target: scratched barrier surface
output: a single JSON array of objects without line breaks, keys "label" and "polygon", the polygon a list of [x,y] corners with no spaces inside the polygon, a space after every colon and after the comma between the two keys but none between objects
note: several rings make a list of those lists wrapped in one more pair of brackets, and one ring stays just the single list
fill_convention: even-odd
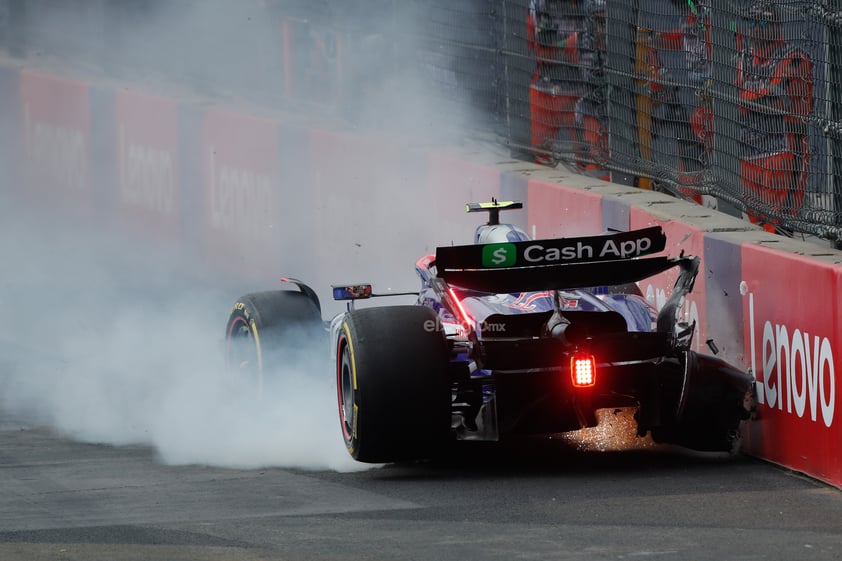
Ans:
[{"label": "scratched barrier surface", "polygon": [[[842,487],[842,440],[835,408],[841,382],[836,378],[835,357],[841,353],[838,294],[842,261],[839,253],[768,234],[738,219],[657,193],[609,183],[463,148],[414,146],[399,139],[312,128],[277,116],[253,114],[227,107],[209,106],[27,70],[0,67],[0,90],[15,102],[0,105],[4,154],[21,154],[6,160],[16,196],[39,208],[65,208],[77,217],[96,220],[126,235],[200,255],[219,275],[234,275],[265,288],[273,286],[278,275],[292,273],[326,287],[330,281],[382,280],[402,289],[415,280],[410,271],[415,258],[439,245],[469,239],[476,221],[462,214],[463,203],[497,196],[525,199],[526,212],[513,214],[513,220],[538,237],[559,237],[661,225],[668,236],[667,254],[690,253],[703,258],[695,289],[681,308],[686,319],[699,325],[693,348],[720,354],[751,369],[757,378],[758,416],[744,440],[744,451]],[[669,297],[675,278],[666,273],[641,289],[657,307]],[[381,269],[384,262],[408,273],[406,278]],[[350,279],[333,278],[342,270]]]}]

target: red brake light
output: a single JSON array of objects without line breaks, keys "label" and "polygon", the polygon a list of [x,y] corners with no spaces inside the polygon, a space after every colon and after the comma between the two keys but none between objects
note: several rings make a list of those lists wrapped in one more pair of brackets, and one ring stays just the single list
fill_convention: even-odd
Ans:
[{"label": "red brake light", "polygon": [[449,287],[447,291],[454,306],[457,318],[466,331],[470,331],[472,324],[471,318],[463,306],[461,301],[456,294],[453,288]]},{"label": "red brake light", "polygon": [[595,385],[596,368],[594,355],[580,353],[575,353],[571,359],[571,377],[573,386],[578,388],[585,387],[591,387]]}]

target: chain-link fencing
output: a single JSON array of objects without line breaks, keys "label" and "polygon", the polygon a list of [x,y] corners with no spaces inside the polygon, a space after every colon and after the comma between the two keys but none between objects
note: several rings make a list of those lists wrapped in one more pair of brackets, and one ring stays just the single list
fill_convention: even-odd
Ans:
[{"label": "chain-link fencing", "polygon": [[489,138],[507,147],[514,156],[569,168],[590,176],[661,190],[745,217],[775,231],[805,233],[837,242],[842,236],[842,11],[841,0],[799,1],[777,0],[251,0],[247,1],[79,0],[0,0],[0,43],[15,56],[69,56],[124,79],[156,77],[222,95],[240,96],[270,108],[338,119],[346,126],[396,129],[409,135],[448,130],[460,137]]}]

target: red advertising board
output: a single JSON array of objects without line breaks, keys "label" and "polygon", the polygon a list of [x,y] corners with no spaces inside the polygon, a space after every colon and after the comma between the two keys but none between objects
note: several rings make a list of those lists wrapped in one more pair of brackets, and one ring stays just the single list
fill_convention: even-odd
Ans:
[{"label": "red advertising board", "polygon": [[840,316],[839,307],[840,267],[821,263],[793,254],[779,252],[759,245],[745,244],[742,253],[742,282],[740,288],[743,299],[745,353],[757,381],[758,417],[752,424],[745,445],[749,453],[809,474],[842,487],[842,434],[839,429],[840,421],[835,414],[836,396],[840,386],[835,373],[835,355],[840,354]]},{"label": "red advertising board", "polygon": [[115,178],[116,193],[113,198],[120,224],[134,233],[140,233],[160,241],[176,241],[180,233],[179,211],[180,199],[178,160],[178,107],[174,100],[121,89],[115,95],[115,125],[116,153]]},{"label": "red advertising board", "polygon": [[595,235],[603,231],[602,196],[579,189],[564,186],[549,180],[530,179],[528,185],[528,201],[527,208],[528,214],[529,234],[537,238],[547,238]]},{"label": "red advertising board", "polygon": [[405,139],[397,140],[383,136],[314,129],[310,131],[310,162],[309,177],[314,209],[312,221],[316,240],[314,251],[320,265],[317,275],[325,274],[324,282],[374,282],[379,289],[386,287],[406,289],[415,285],[416,280],[412,267],[416,259],[428,251],[433,239],[435,214],[431,206],[438,196],[427,188],[422,155],[406,146]]},{"label": "red advertising board", "polygon": [[[683,251],[687,255],[698,256],[702,261],[695,282],[693,291],[685,297],[685,301],[680,312],[683,316],[683,321],[696,322],[696,329],[692,346],[694,350],[711,353],[704,343],[707,339],[705,290],[704,237],[704,231],[675,220],[660,220],[641,208],[630,207],[629,229],[637,229],[660,225],[665,234],[667,241],[664,255],[677,256]],[[671,295],[680,271],[677,267],[640,283],[640,287],[649,302],[659,310]]]},{"label": "red advertising board", "polygon": [[93,193],[91,178],[91,135],[89,94],[87,84],[74,80],[23,70],[20,74],[20,91],[23,168],[23,177],[33,202],[59,209],[91,209]]},{"label": "red advertising board", "polygon": [[[428,166],[429,185],[427,198],[424,203],[429,209],[430,220],[436,222],[436,244],[465,243],[472,243],[476,226],[487,221],[487,217],[480,215],[467,216],[465,210],[468,202],[485,202],[500,196],[501,170],[493,165],[468,160],[463,156],[456,155],[451,151],[442,150],[433,152],[429,155]],[[507,219],[503,214],[501,220]]]},{"label": "red advertising board", "polygon": [[203,128],[204,231],[200,236],[203,240],[207,257],[210,263],[245,277],[256,275],[282,275],[281,237],[289,234],[278,220],[281,201],[278,156],[279,145],[278,123],[271,119],[214,108],[205,112]]}]

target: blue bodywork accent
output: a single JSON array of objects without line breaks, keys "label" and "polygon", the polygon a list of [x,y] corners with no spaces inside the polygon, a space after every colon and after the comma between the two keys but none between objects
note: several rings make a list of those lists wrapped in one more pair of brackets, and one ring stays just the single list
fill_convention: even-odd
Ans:
[{"label": "blue bodywork accent", "polygon": [[[622,315],[626,321],[629,332],[649,332],[654,330],[658,312],[640,295],[613,292],[610,286],[599,286],[590,288],[559,291],[560,310],[591,311],[614,311]],[[502,294],[491,294],[452,287],[475,323],[480,324],[492,314],[512,315],[547,312],[553,310],[553,291],[543,291]],[[441,301],[439,295],[432,285],[434,275],[430,269],[434,262],[423,259],[416,264],[416,270],[422,283],[417,303],[435,310],[443,323],[459,322]],[[478,243],[493,243],[526,241],[530,239],[523,231],[509,224],[485,225],[478,226],[474,240]]]}]

